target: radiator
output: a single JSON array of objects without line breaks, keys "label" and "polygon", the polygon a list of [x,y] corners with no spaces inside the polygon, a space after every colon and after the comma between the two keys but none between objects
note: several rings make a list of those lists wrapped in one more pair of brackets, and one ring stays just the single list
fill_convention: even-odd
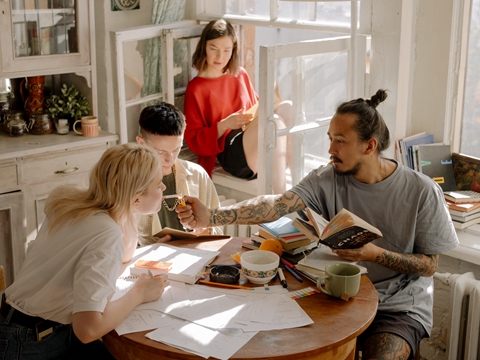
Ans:
[{"label": "radiator", "polygon": [[480,280],[476,280],[472,271],[464,274],[437,274],[436,278],[438,279],[443,276],[443,281],[451,286],[450,299],[450,308],[448,334],[447,352],[449,360],[475,360],[480,359],[480,354],[478,350],[480,318]]}]

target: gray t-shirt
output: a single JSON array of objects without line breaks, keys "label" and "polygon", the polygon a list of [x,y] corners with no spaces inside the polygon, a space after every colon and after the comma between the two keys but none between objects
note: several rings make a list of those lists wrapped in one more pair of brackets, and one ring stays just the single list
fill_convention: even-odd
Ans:
[{"label": "gray t-shirt", "polygon": [[[322,167],[309,173],[300,183],[290,190],[300,196],[305,204],[329,220],[344,207],[382,231],[383,237],[374,241],[373,244],[390,251],[407,254],[416,253],[428,255],[444,253],[458,246],[458,239],[446,206],[442,190],[432,179],[398,163],[396,169],[387,179],[375,184],[367,184],[358,181],[351,176],[340,176],[335,173],[333,166]],[[433,278],[398,273],[381,265],[366,261],[358,263],[368,269],[368,276],[377,289],[379,300],[378,311],[393,312],[403,312],[421,323],[429,335],[432,327],[433,311]]]}]

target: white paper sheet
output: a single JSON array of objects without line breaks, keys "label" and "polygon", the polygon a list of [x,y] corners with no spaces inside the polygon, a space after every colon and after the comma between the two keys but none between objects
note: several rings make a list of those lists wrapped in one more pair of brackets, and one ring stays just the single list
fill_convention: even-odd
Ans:
[{"label": "white paper sheet", "polygon": [[252,338],[258,333],[256,332],[250,332],[246,333],[239,331],[232,334],[226,334],[215,331],[193,323],[184,322],[180,327],[167,327],[158,329],[146,335],[150,339],[161,342],[180,349],[194,353],[205,358],[211,356],[220,359],[229,359]]}]

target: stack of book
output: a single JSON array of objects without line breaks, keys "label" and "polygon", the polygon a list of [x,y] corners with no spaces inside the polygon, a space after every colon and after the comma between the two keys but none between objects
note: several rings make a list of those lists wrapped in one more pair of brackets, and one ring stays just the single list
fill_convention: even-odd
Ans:
[{"label": "stack of book", "polygon": [[415,156],[413,146],[424,144],[430,144],[434,143],[434,137],[432,134],[428,134],[423,132],[409,136],[396,140],[395,145],[395,149],[397,161],[413,169],[417,169],[418,164],[415,160]]},{"label": "stack of book", "polygon": [[444,194],[451,217],[455,228],[459,229],[463,229],[475,224],[480,224],[480,193],[469,190],[463,190],[459,191],[450,191],[444,192]]},{"label": "stack of book", "polygon": [[259,224],[259,231],[251,235],[251,239],[247,239],[243,241],[243,247],[254,249],[258,249],[262,242],[267,239],[277,239],[282,244],[283,252],[282,258],[283,257],[290,261],[296,262],[303,257],[303,253],[315,247],[316,246],[316,242],[312,240],[306,235],[292,225],[293,220],[286,216],[285,216],[275,221],[267,223]]}]

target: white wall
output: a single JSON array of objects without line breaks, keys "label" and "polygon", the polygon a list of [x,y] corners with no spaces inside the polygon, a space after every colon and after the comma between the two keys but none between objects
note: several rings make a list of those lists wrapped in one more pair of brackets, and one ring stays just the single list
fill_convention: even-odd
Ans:
[{"label": "white wall", "polygon": [[433,134],[436,142],[444,142],[444,127],[446,104],[446,94],[450,39],[453,0],[420,0],[419,4],[417,24],[417,30],[415,34],[415,66],[414,81],[412,91],[413,97],[412,105],[411,132],[416,133],[422,131],[427,131]]},{"label": "white wall", "polygon": [[94,11],[95,15],[96,39],[97,78],[98,94],[98,111],[99,123],[102,129],[115,133],[115,121],[114,100],[113,96],[114,92],[113,85],[114,84],[111,54],[110,32],[126,28],[148,25],[150,21],[153,0],[142,0],[140,3],[140,9],[125,11],[111,11],[111,0],[96,0]]}]

